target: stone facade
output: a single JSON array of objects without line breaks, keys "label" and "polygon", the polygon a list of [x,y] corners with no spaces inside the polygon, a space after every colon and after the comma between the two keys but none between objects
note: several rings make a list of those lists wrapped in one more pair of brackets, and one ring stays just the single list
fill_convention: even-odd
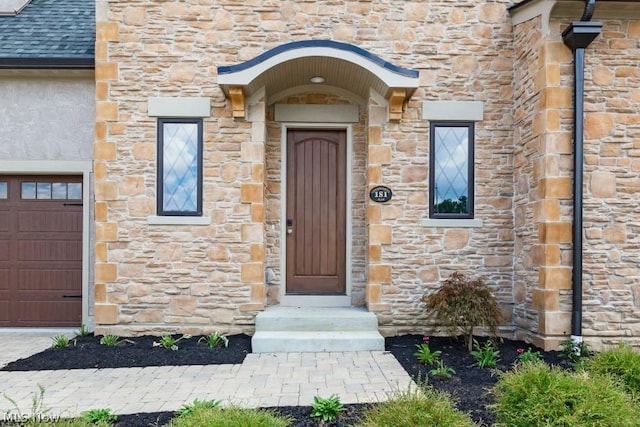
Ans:
[{"label": "stone facade", "polygon": [[[549,348],[568,336],[571,305],[572,55],[559,36],[570,20],[535,14],[512,25],[508,1],[413,2],[397,1],[141,1],[117,2],[97,0],[95,169],[96,187],[96,331],[124,334],[174,332],[252,332],[256,312],[280,302],[284,287],[281,265],[282,123],[275,119],[274,104],[319,105],[358,104],[359,119],[349,125],[351,150],[351,304],[376,312],[382,334],[437,333],[438,327],[419,299],[456,270],[488,281],[509,316],[510,332]],[[633,160],[639,144],[638,42],[639,21],[611,20],[587,55],[586,181],[585,206],[585,334],[598,344],[638,335],[639,271],[633,261],[637,256],[637,165]],[[398,67],[419,71],[418,85],[396,120],[391,98],[369,93],[358,102],[335,93],[302,90],[275,98],[268,85],[261,91],[248,88],[242,107],[219,82],[218,67],[242,63],[291,41],[332,40],[355,46]],[[149,97],[210,98],[211,114],[204,118],[204,215],[211,223],[156,224],[147,219],[156,214],[156,118],[147,114]],[[429,121],[422,116],[422,101],[481,101],[484,115],[475,125],[475,222],[458,225],[429,221]],[[368,199],[369,188],[382,184],[394,189],[393,201],[381,205]]]}]

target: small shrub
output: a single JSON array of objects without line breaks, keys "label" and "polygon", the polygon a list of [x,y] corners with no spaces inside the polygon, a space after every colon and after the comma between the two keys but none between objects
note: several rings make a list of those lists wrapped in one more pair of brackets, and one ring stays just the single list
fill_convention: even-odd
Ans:
[{"label": "small shrub", "polygon": [[560,342],[561,349],[560,352],[560,357],[564,358],[571,362],[571,363],[575,365],[579,365],[586,359],[590,357],[591,353],[589,348],[586,342],[582,341],[579,343],[575,343],[573,340],[570,339]]},{"label": "small shrub", "polygon": [[640,425],[640,410],[624,392],[616,386],[610,378],[582,372],[563,371],[558,367],[551,367],[541,362],[529,362],[515,365],[514,370],[502,374],[494,389],[496,402],[492,407],[496,413],[496,427],[543,427],[552,426],[575,427],[628,427]]},{"label": "small shrub", "polygon": [[477,426],[468,415],[456,409],[451,399],[445,393],[439,392],[425,386],[417,388],[410,388],[406,391],[398,391],[391,396],[390,400],[372,406],[363,412],[362,420],[356,427],[397,427],[420,426],[457,427],[472,427]]},{"label": "small shrub", "polygon": [[442,360],[438,360],[436,363],[434,368],[429,371],[429,374],[435,377],[450,379],[456,373],[454,369],[446,366]]},{"label": "small shrub", "polygon": [[434,311],[439,319],[450,327],[452,335],[464,334],[469,351],[472,351],[473,328],[477,326],[487,327],[495,335],[497,326],[501,323],[502,316],[499,306],[489,287],[481,280],[470,280],[463,274],[456,272],[446,279],[437,291],[429,295],[425,294],[422,298],[428,309]]},{"label": "small shrub", "polygon": [[597,354],[585,363],[585,367],[590,373],[610,375],[620,382],[625,389],[636,401],[640,400],[640,354],[627,345],[621,345],[617,348],[608,350]]},{"label": "small shrub", "polygon": [[263,427],[287,427],[292,423],[291,419],[279,416],[270,411],[254,409],[243,409],[232,406],[223,408],[198,408],[185,415],[179,416],[170,421],[167,427],[194,427],[213,426],[236,427],[258,426]]},{"label": "small shrub", "polygon": [[133,341],[128,339],[123,339],[116,335],[105,335],[101,337],[100,342],[101,345],[110,346],[115,346],[119,344],[124,342],[133,343]]},{"label": "small shrub", "polygon": [[423,338],[424,343],[420,344],[416,344],[417,350],[413,355],[417,358],[420,363],[431,366],[435,364],[441,354],[441,351],[432,351],[429,346],[428,336]]},{"label": "small shrub", "polygon": [[82,337],[86,337],[92,335],[92,332],[87,328],[85,324],[82,324],[78,331],[77,330],[76,335]]},{"label": "small shrub", "polygon": [[477,366],[483,368],[492,368],[496,366],[500,358],[500,352],[494,348],[491,340],[487,340],[481,348],[480,344],[475,340],[473,340],[473,350],[470,354],[474,357]]},{"label": "small shrub", "polygon": [[218,332],[214,332],[206,336],[201,337],[198,341],[199,342],[203,341],[207,343],[208,347],[212,349],[224,345],[224,347],[227,347],[229,341],[227,337],[223,335]]},{"label": "small shrub", "polygon": [[540,352],[536,351],[532,351],[530,347],[526,351],[522,348],[518,348],[516,351],[518,352],[518,356],[517,360],[521,363],[534,362],[542,361],[543,360]]},{"label": "small shrub", "polygon": [[172,349],[170,350],[175,351],[179,349],[178,344],[181,340],[191,338],[191,335],[186,335],[188,334],[183,335],[179,338],[175,338],[171,335],[167,334],[162,336],[161,337],[159,342],[154,342],[152,346],[160,346],[167,349]]},{"label": "small shrub", "polygon": [[207,409],[216,409],[220,407],[220,401],[214,400],[200,400],[196,398],[191,404],[184,404],[176,411],[178,416],[186,416],[196,411],[201,411]]},{"label": "small shrub", "polygon": [[75,340],[72,340],[68,337],[64,335],[57,335],[52,338],[53,343],[52,347],[57,349],[62,348],[67,348],[71,346],[72,344],[75,345]]},{"label": "small shrub", "polygon": [[86,421],[91,424],[110,424],[116,421],[117,416],[111,412],[111,409],[107,408],[102,408],[98,409],[92,409],[81,413],[82,418]]},{"label": "small shrub", "polygon": [[324,422],[335,420],[344,409],[339,397],[334,394],[327,398],[323,398],[315,395],[312,405],[312,409],[311,416],[320,418]]}]

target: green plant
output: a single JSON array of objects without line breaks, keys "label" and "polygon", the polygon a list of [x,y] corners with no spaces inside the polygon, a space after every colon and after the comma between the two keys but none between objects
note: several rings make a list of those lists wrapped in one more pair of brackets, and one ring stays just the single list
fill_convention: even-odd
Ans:
[{"label": "green plant", "polygon": [[186,416],[195,412],[200,411],[207,409],[215,409],[220,407],[220,401],[216,400],[200,400],[196,398],[191,404],[184,404],[176,411],[178,416]]},{"label": "green plant", "polygon": [[78,331],[77,330],[76,335],[82,337],[86,337],[92,335],[92,332],[87,328],[85,324],[82,324]]},{"label": "green plant", "polygon": [[120,338],[119,336],[115,335],[105,335],[101,337],[100,342],[101,345],[110,346],[115,346],[123,342],[134,343],[132,340]]},{"label": "green plant", "polygon": [[93,409],[85,411],[81,413],[82,418],[89,423],[94,424],[111,424],[117,420],[117,416],[111,412],[111,409],[107,408],[100,408],[98,409]]},{"label": "green plant", "polygon": [[429,387],[423,385],[403,391],[395,391],[388,401],[373,405],[363,412],[362,419],[356,427],[395,427],[418,426],[459,427],[472,427],[477,426],[468,415],[456,409],[450,397],[445,393],[436,391]]},{"label": "green plant", "polygon": [[490,407],[496,412],[496,427],[544,427],[551,426],[574,427],[628,427],[640,425],[640,409],[608,376],[592,375],[585,371],[579,372],[563,370],[557,366],[551,367],[541,362],[528,362],[515,365],[513,370],[502,374],[494,389],[496,403]]},{"label": "green plant", "polygon": [[561,348],[560,353],[560,357],[564,358],[568,360],[575,365],[579,365],[586,359],[590,357],[591,353],[589,348],[586,342],[582,341],[578,342],[569,339],[561,342],[560,344]]},{"label": "green plant", "polygon": [[75,340],[71,340],[70,338],[66,336],[61,334],[61,335],[54,336],[52,339],[53,342],[52,347],[57,349],[62,348],[67,348],[73,344],[74,346],[75,344]]},{"label": "green plant", "polygon": [[500,351],[494,348],[493,344],[491,340],[486,340],[483,346],[481,347],[477,340],[473,339],[473,349],[470,354],[474,357],[477,366],[483,368],[492,368],[496,366],[500,358]]},{"label": "green plant", "polygon": [[435,364],[442,352],[437,350],[434,351],[430,349],[429,344],[428,337],[426,336],[422,338],[424,342],[421,344],[416,344],[417,351],[412,354],[418,359],[420,363],[431,366]]},{"label": "green plant", "polygon": [[429,374],[435,377],[445,378],[449,379],[456,373],[454,369],[446,366],[442,360],[438,360],[436,363],[434,368],[429,371]]},{"label": "green plant", "polygon": [[244,427],[250,426],[271,427],[286,427],[290,425],[292,421],[290,418],[281,417],[270,411],[264,410],[240,408],[233,406],[222,408],[198,408],[186,414],[177,417],[171,420],[167,427],[201,427],[205,426]]},{"label": "green plant", "polygon": [[327,398],[323,398],[315,395],[312,405],[311,417],[319,417],[323,422],[332,421],[336,419],[340,412],[344,410],[344,409],[339,397],[334,394]]},{"label": "green plant", "polygon": [[437,318],[449,326],[453,335],[464,334],[469,351],[472,351],[473,328],[477,326],[487,327],[494,334],[502,319],[500,308],[489,287],[481,280],[470,280],[463,274],[455,272],[443,282],[441,287],[435,292],[421,297],[428,309],[436,313]]},{"label": "green plant", "polygon": [[227,337],[223,335],[218,332],[213,332],[206,336],[201,337],[197,342],[202,342],[202,341],[206,342],[209,348],[215,348],[224,345],[224,347],[227,347],[229,341]]},{"label": "green plant", "polygon": [[617,348],[611,349],[600,353],[596,353],[593,357],[585,362],[585,367],[590,373],[609,375],[619,381],[624,388],[637,402],[640,401],[640,354],[627,345],[621,344]]},{"label": "green plant", "polygon": [[533,351],[529,347],[526,351],[522,348],[517,348],[518,358],[518,362],[522,363],[531,362],[538,362],[542,361],[542,357],[539,351]]},{"label": "green plant", "polygon": [[191,338],[191,335],[186,334],[181,336],[180,338],[175,338],[171,335],[167,334],[167,335],[162,335],[159,342],[154,342],[153,346],[161,346],[167,349],[170,349],[174,351],[178,350],[178,343],[182,340]]}]

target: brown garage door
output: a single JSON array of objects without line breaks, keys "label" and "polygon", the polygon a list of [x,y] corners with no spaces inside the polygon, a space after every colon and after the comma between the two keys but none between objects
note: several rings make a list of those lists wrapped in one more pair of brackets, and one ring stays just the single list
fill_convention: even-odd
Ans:
[{"label": "brown garage door", "polygon": [[81,325],[82,299],[82,177],[56,176],[0,176],[0,326],[77,326]]}]

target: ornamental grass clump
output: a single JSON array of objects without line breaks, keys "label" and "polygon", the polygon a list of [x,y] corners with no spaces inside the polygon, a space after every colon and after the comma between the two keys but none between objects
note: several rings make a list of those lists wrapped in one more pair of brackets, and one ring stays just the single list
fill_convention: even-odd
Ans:
[{"label": "ornamental grass clump", "polygon": [[438,319],[450,328],[452,335],[457,335],[462,333],[465,338],[469,351],[472,351],[473,337],[473,328],[479,326],[485,327],[495,334],[496,330],[502,319],[500,308],[489,287],[481,280],[471,280],[461,273],[455,272],[444,281],[438,290],[430,294],[425,294],[422,298],[428,309],[435,312]]},{"label": "ornamental grass clump", "polygon": [[236,427],[258,426],[263,427],[285,427],[290,425],[292,420],[275,414],[266,410],[240,408],[232,406],[222,408],[220,407],[213,408],[201,407],[195,408],[187,413],[177,416],[166,426],[171,427],[194,427],[213,426]]},{"label": "ornamental grass clump", "polygon": [[516,365],[513,370],[502,374],[494,389],[496,403],[490,407],[496,412],[496,427],[546,427],[551,426],[574,427],[640,427],[640,409],[624,391],[616,385],[612,379],[606,376],[590,374],[586,371],[579,372],[565,371],[556,366],[551,367],[541,362],[532,361]]},{"label": "ornamental grass clump", "polygon": [[594,358],[588,359],[585,363],[585,368],[591,373],[611,376],[618,381],[636,402],[640,403],[640,354],[627,345],[621,344],[619,347],[595,354]]}]

